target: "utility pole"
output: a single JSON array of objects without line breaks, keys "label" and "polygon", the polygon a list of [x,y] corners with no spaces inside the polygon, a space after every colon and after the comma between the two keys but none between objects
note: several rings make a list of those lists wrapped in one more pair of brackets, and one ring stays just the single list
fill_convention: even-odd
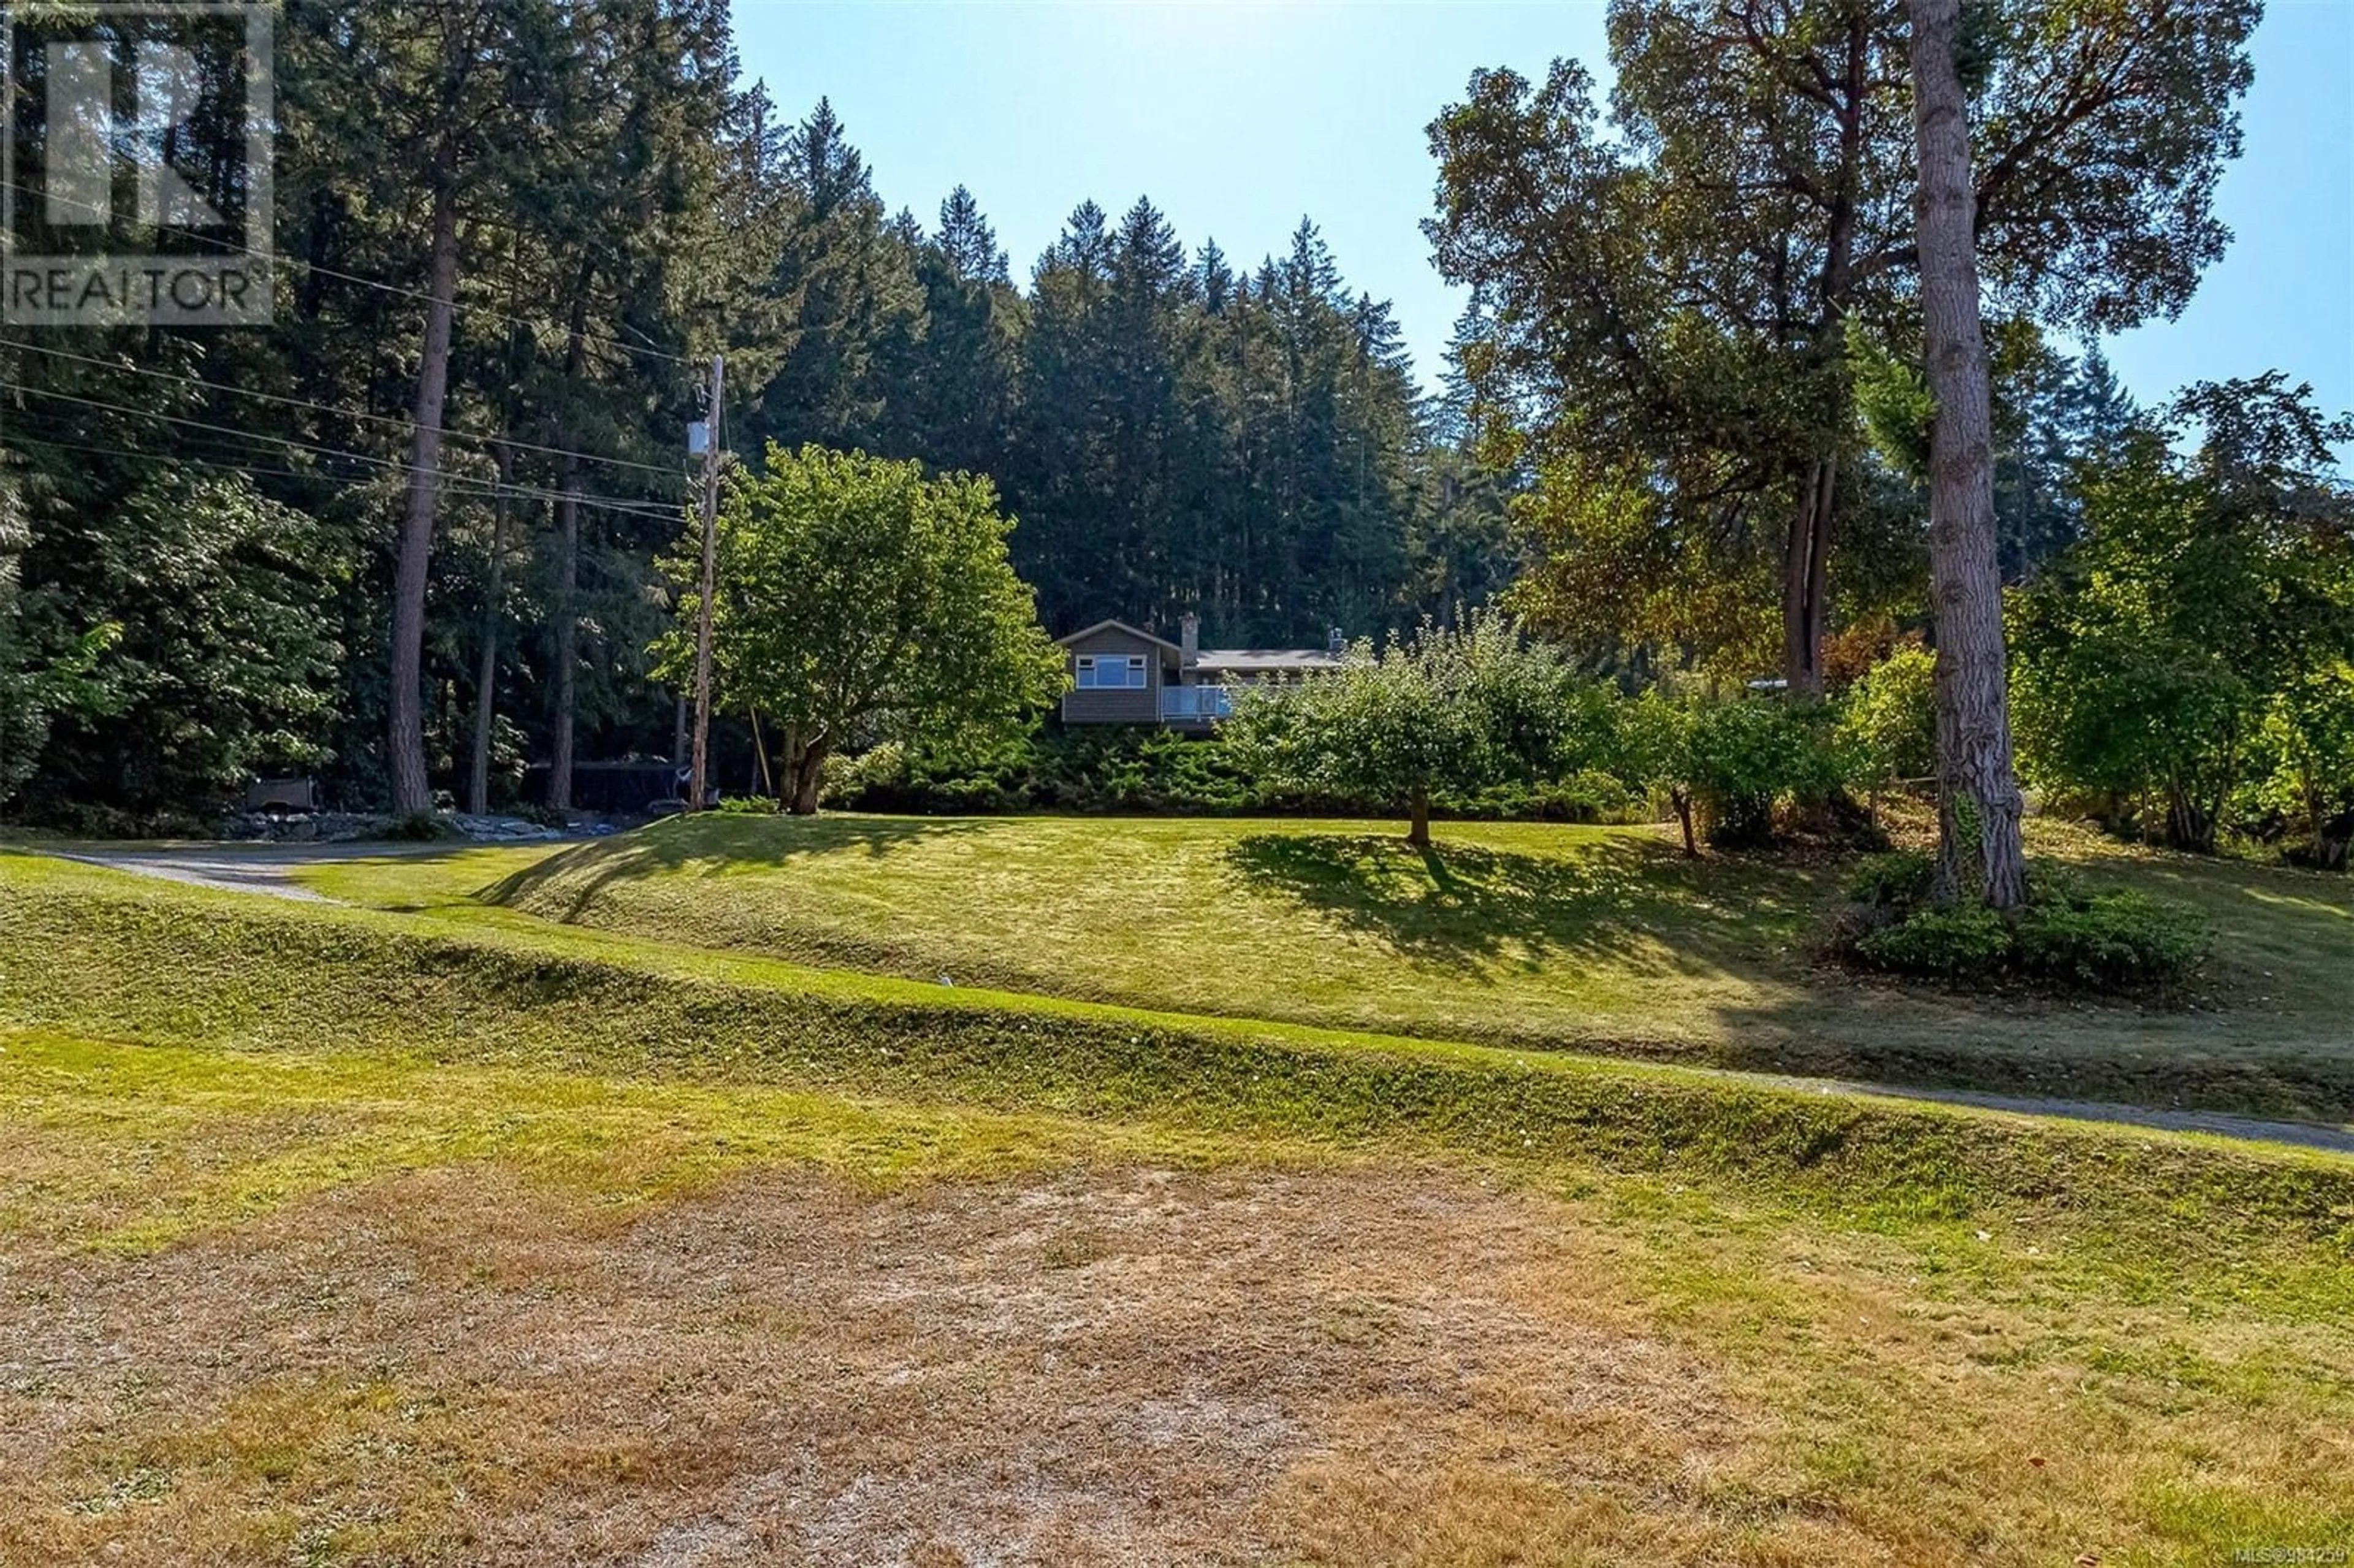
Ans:
[{"label": "utility pole", "polygon": [[713,355],[708,409],[703,452],[702,543],[695,674],[695,709],[688,811],[701,811],[707,799],[707,757],[713,673],[713,624],[716,590],[716,526],[723,415],[724,366],[722,355]]}]

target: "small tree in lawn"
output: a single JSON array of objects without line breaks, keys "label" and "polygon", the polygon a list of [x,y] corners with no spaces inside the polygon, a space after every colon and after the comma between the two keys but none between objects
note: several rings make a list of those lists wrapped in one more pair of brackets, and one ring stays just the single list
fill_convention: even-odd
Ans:
[{"label": "small tree in lawn", "polygon": [[[779,749],[779,794],[797,814],[816,810],[826,757],[849,743],[1004,732],[1052,700],[1064,680],[1062,658],[1037,621],[1032,590],[1012,570],[1005,543],[1014,524],[1000,514],[989,479],[959,473],[928,480],[919,464],[804,446],[797,454],[771,445],[764,474],[731,473],[718,524],[714,638],[716,687],[719,705],[771,720]],[[679,680],[693,665],[693,589],[684,595],[679,625],[656,644],[663,678]],[[693,540],[666,567],[677,582],[694,582]]]},{"label": "small tree in lawn", "polygon": [[1819,711],[1780,699],[1751,696],[1716,698],[1655,688],[1620,707],[1617,761],[1626,779],[1666,793],[1679,824],[1686,855],[1698,857],[1701,833],[1723,848],[1756,847],[1774,839],[1776,807],[1788,799],[1821,799],[1845,783],[1836,748],[1820,731]]},{"label": "small tree in lawn", "polygon": [[1408,843],[1427,848],[1433,797],[1551,775],[1583,711],[1583,683],[1555,649],[1525,641],[1500,613],[1482,609],[1458,630],[1426,622],[1377,652],[1369,641],[1355,645],[1341,670],[1311,677],[1298,687],[1246,691],[1227,728],[1228,739],[1251,758],[1265,780],[1281,787],[1387,804],[1409,820]]}]

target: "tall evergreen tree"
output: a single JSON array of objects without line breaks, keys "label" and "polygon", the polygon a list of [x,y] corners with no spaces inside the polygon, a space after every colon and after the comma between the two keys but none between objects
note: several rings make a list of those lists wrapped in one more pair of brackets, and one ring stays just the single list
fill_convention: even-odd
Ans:
[{"label": "tall evergreen tree", "polygon": [[808,442],[903,455],[909,435],[894,418],[885,366],[878,360],[892,337],[919,334],[923,300],[905,236],[892,234],[863,161],[828,101],[824,99],[784,142],[780,178],[791,199],[767,292],[781,309],[777,369],[760,394],[748,446],[769,440],[790,448]]}]

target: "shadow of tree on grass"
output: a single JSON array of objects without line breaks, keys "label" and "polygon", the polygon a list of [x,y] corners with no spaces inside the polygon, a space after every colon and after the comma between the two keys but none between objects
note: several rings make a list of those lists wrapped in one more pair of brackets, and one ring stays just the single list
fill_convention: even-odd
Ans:
[{"label": "shadow of tree on grass", "polygon": [[1582,843],[1562,855],[1532,855],[1446,842],[1420,850],[1393,836],[1266,833],[1241,839],[1227,853],[1228,863],[1248,886],[1282,895],[1354,930],[1374,936],[1411,959],[1459,971],[1513,960],[1531,967],[1562,955],[1585,955],[1638,970],[1698,974],[1758,970],[1813,900],[1761,895],[1739,869],[1691,863],[1666,844],[1635,837]]},{"label": "shadow of tree on grass", "polygon": [[704,877],[716,877],[752,868],[782,866],[800,857],[860,851],[874,858],[917,841],[976,830],[983,824],[975,819],[894,818],[821,815],[807,817],[710,814],[694,818],[673,818],[609,838],[577,844],[529,865],[482,890],[477,896],[490,905],[521,908],[566,923],[575,923],[611,885],[693,870]]}]

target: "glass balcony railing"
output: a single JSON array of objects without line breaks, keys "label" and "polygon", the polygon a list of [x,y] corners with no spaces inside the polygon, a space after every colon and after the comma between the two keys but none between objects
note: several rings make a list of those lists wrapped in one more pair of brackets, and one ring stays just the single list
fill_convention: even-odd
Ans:
[{"label": "glass balcony railing", "polygon": [[1165,686],[1161,689],[1160,715],[1163,721],[1208,721],[1228,716],[1233,711],[1233,692],[1226,687],[1216,685]]}]

